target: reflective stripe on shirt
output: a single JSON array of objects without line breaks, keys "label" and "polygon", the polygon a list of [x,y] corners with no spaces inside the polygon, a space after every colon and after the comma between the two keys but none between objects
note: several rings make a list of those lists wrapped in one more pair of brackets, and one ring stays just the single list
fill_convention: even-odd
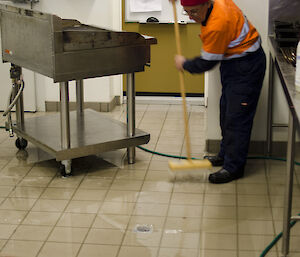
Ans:
[{"label": "reflective stripe on shirt", "polygon": [[209,53],[203,50],[202,49],[201,57],[206,60],[211,61],[217,61],[222,60],[224,59],[224,55],[222,54],[217,54]]},{"label": "reflective stripe on shirt", "polygon": [[257,41],[249,48],[244,52],[240,54],[230,55],[232,56],[227,57],[223,57],[223,60],[227,60],[237,58],[239,58],[247,55],[247,53],[255,52],[256,51],[260,48],[261,44],[261,38],[259,37]]},{"label": "reflective stripe on shirt", "polygon": [[245,19],[243,27],[240,34],[237,39],[234,40],[230,42],[230,45],[229,43],[228,48],[232,48],[239,45],[246,37],[249,32],[250,29],[249,26],[248,22],[246,17],[244,15],[244,19]]},{"label": "reflective stripe on shirt", "polygon": [[226,57],[222,54],[215,54],[209,53],[203,50],[202,51],[201,57],[205,60],[212,61],[216,61],[227,60],[237,58],[239,58],[247,55],[247,53],[255,52],[256,51],[260,48],[261,42],[260,36],[257,41],[249,48],[244,52],[240,54],[237,54]]}]

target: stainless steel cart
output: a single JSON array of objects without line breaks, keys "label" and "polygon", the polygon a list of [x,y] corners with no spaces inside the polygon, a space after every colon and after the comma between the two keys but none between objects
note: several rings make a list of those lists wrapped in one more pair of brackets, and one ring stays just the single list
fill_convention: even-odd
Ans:
[{"label": "stainless steel cart", "polygon": [[[135,146],[148,143],[150,139],[149,134],[135,128],[135,92],[134,73],[144,71],[145,65],[150,63],[150,45],[158,43],[154,37],[146,37],[134,32],[116,32],[82,24],[78,21],[62,19],[54,15],[26,9],[13,7],[8,5],[0,5],[2,52],[3,61],[31,70],[52,78],[55,82],[59,82],[60,92],[60,114],[33,118],[24,120],[23,107],[23,99],[21,95],[16,105],[17,120],[12,130],[17,134],[19,140],[27,140],[54,156],[57,161],[61,161],[67,174],[71,172],[71,159],[123,148],[128,148],[128,162],[131,164],[135,162]],[[83,79],[112,75],[127,74],[127,124],[113,120],[100,113],[90,110],[83,110]],[[69,92],[68,83],[72,80],[76,80],[77,108],[75,112],[69,112]]]}]

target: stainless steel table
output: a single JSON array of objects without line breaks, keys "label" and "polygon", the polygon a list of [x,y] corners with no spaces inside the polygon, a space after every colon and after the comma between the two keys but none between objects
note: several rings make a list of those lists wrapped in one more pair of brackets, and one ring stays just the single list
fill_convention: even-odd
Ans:
[{"label": "stainless steel table", "polygon": [[[12,130],[17,133],[19,139],[24,139],[30,141],[54,156],[57,161],[61,161],[65,168],[66,173],[71,173],[71,160],[75,158],[123,148],[128,148],[128,162],[131,164],[135,162],[135,146],[148,143],[150,139],[149,134],[135,128],[135,72],[144,71],[146,65],[150,64],[150,46],[157,43],[156,38],[144,36],[134,32],[119,32],[82,24],[76,20],[62,19],[55,15],[0,4],[2,51],[3,61],[12,63],[17,66],[26,68],[52,78],[54,82],[59,82],[60,94],[60,114],[34,118],[24,120],[23,109],[23,100],[21,96],[16,105],[17,121]],[[117,74],[127,74],[127,124],[116,121],[92,110],[83,110],[83,79],[113,75]],[[77,111],[69,113],[69,89],[68,85],[70,80],[76,80]]]},{"label": "stainless steel table", "polygon": [[282,55],[279,51],[277,44],[273,37],[269,37],[270,59],[269,90],[268,113],[267,136],[267,150],[270,155],[272,151],[272,127],[281,127],[285,125],[281,124],[274,124],[272,116],[273,104],[274,80],[274,76],[275,68],[278,73],[284,94],[286,98],[289,109],[288,134],[287,157],[287,167],[286,184],[284,200],[283,231],[282,253],[282,257],[287,257],[289,252],[290,238],[290,225],[291,220],[299,220],[300,216],[292,217],[291,214],[294,170],[295,152],[295,137],[296,131],[299,131],[300,105],[300,94],[295,89],[295,68],[291,65],[287,63]]}]

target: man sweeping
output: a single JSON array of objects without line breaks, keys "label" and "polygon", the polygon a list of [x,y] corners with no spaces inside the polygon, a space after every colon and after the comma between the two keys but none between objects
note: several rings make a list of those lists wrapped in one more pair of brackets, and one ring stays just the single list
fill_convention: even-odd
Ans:
[{"label": "man sweeping", "polygon": [[205,157],[211,162],[213,166],[223,166],[220,170],[209,175],[209,182],[214,183],[226,183],[239,178],[243,177],[249,145],[253,121],[255,114],[260,93],[264,78],[266,66],[266,58],[263,50],[261,46],[261,40],[258,32],[232,0],[181,0],[181,4],[189,17],[190,18],[201,25],[202,55],[189,60],[180,55],[175,56],[175,65],[177,69],[181,71],[185,70],[191,73],[202,73],[211,69],[220,61],[220,68],[222,87],[222,93],[220,101],[220,123],[222,134],[222,139],[218,155]]}]

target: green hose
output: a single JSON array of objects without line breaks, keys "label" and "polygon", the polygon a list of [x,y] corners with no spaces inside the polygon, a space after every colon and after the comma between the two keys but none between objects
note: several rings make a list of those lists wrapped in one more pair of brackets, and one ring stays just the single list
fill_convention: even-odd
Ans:
[{"label": "green hose", "polygon": [[[279,240],[282,236],[283,234],[282,232],[278,234],[275,238],[265,249],[261,254],[260,257],[262,257],[266,256],[266,255]],[[290,224],[290,228],[291,228],[295,225],[297,221],[293,220],[295,221],[291,221]],[[300,216],[300,213],[297,215]]]},{"label": "green hose", "polygon": [[[161,153],[150,150],[140,146],[138,146],[136,147],[146,152],[161,156],[166,157],[174,158],[179,159],[187,159],[187,157],[181,156],[172,155],[168,154]],[[192,158],[190,159],[197,160],[198,160],[198,158]]]},{"label": "green hose", "polygon": [[[283,158],[274,157],[260,156],[249,156],[251,157],[247,157],[247,159],[258,159],[273,160],[286,162],[287,160]],[[298,166],[300,166],[300,162],[294,161],[294,164]]]},{"label": "green hose", "polygon": [[[179,156],[167,154],[162,153],[153,151],[148,149],[141,146],[138,146],[136,147],[146,152],[161,156],[166,157],[180,159],[187,159],[187,157],[181,156]],[[286,162],[286,159],[282,158],[275,157],[257,156],[250,156],[246,158],[249,159],[260,159],[273,160]],[[295,160],[294,164],[298,166],[300,166],[300,162],[296,162]],[[199,158],[193,158],[193,157],[190,159],[197,160],[202,160]]]},{"label": "green hose", "polygon": [[[179,159],[187,159],[187,157],[181,156],[172,155],[168,154],[161,153],[150,150],[140,146],[137,146],[137,149],[138,148],[149,153],[150,153],[161,156]],[[281,231],[281,233],[277,235],[274,239],[264,250],[261,254],[260,257],[264,257],[273,247],[279,240],[282,236],[283,234]],[[254,159],[271,160],[282,161],[286,162],[286,159],[282,158],[275,157],[257,156],[250,156],[252,157],[247,157],[247,159]],[[290,228],[291,228],[295,225],[297,221],[291,221],[290,224]],[[300,162],[296,162],[295,160],[294,164],[300,166]],[[196,158],[192,158],[191,159],[196,160],[200,160],[202,159]],[[297,215],[300,216],[300,213]]]}]

